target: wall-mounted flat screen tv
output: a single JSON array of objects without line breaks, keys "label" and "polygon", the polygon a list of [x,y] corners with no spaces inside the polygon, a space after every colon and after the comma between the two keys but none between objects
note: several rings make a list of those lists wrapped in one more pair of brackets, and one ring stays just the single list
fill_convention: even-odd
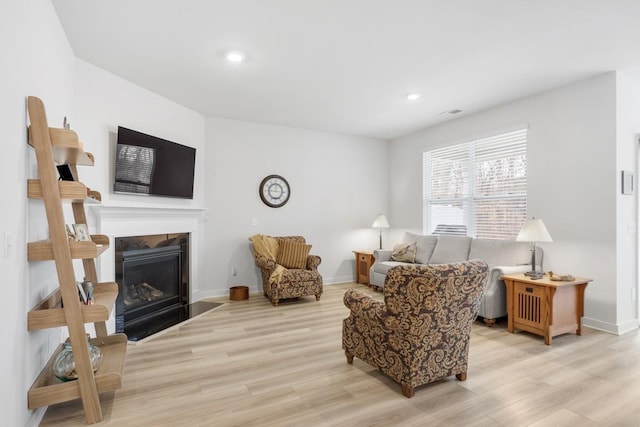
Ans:
[{"label": "wall-mounted flat screen tv", "polygon": [[118,127],[115,162],[115,175],[114,192],[118,193],[137,194],[192,199],[193,195],[196,149],[160,138],[122,127]]}]

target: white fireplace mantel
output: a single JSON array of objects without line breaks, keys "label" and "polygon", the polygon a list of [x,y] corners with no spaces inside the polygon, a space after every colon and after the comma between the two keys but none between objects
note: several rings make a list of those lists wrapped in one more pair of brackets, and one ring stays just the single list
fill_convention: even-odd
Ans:
[{"label": "white fireplace mantel", "polygon": [[95,205],[87,205],[92,210],[98,212],[101,219],[120,218],[132,219],[138,216],[155,218],[162,217],[189,217],[202,215],[206,210],[205,208],[189,207],[156,207],[142,206],[120,205],[107,205],[97,204]]},{"label": "white fireplace mantel", "polygon": [[98,234],[103,234],[113,237],[117,237],[186,232],[197,232],[204,217],[205,209],[189,207],[156,207],[121,205],[89,205],[95,218],[91,223],[96,224],[96,230]]}]

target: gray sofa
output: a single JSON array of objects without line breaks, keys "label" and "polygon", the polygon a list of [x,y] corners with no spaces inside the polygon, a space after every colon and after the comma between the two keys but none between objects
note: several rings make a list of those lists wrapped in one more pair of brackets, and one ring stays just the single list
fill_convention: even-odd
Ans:
[{"label": "gray sofa", "polygon": [[[407,243],[416,242],[415,264],[433,264],[450,263],[476,259],[483,259],[489,266],[488,282],[480,305],[479,314],[488,326],[494,325],[496,318],[506,316],[506,291],[504,283],[501,279],[501,275],[525,272],[531,270],[531,258],[530,245],[525,242],[517,242],[512,240],[480,239],[457,235],[422,235],[406,232],[401,243]],[[393,266],[407,264],[404,262],[391,260],[393,249],[374,250],[375,261],[370,270],[370,285],[383,289],[387,271]],[[536,260],[541,263],[542,257],[541,252],[536,252]]]}]

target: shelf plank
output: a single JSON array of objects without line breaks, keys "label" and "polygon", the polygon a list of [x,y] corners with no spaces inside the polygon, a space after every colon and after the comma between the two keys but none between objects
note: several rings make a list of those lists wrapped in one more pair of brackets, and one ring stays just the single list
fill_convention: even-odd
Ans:
[{"label": "shelf plank", "polygon": [[[102,361],[99,369],[94,375],[98,393],[113,391],[121,388],[127,345],[127,336],[123,334],[115,334],[105,337],[94,338],[90,341],[102,350]],[[81,398],[79,383],[77,380],[64,382],[53,376],[53,364],[57,356],[64,346],[60,345],[55,352],[28,392],[28,404],[29,410]]]},{"label": "shelf plank", "polygon": [[[72,259],[91,259],[95,258],[105,251],[109,246],[109,238],[105,235],[91,235],[91,241],[69,241],[69,245]],[[53,246],[51,240],[44,240],[40,241],[27,243],[28,261],[39,261],[54,260]]]},{"label": "shelf plank", "polygon": [[[84,184],[74,181],[58,181],[58,185],[60,196],[63,201],[84,201],[88,196],[88,189]],[[43,199],[44,197],[40,180],[36,179],[29,179],[27,182],[27,197],[34,199]]]},{"label": "shelf plank", "polygon": [[[57,327],[62,327],[66,326],[66,321],[60,290],[58,289],[51,294],[37,305],[34,309],[28,312],[28,331]],[[108,320],[112,312],[118,293],[118,285],[114,282],[94,283],[94,305],[82,305],[81,309],[84,323],[94,323]]]},{"label": "shelf plank", "polygon": [[[76,132],[67,129],[55,128],[49,127],[49,132],[54,160],[59,164],[69,164],[94,166],[94,157],[91,153],[85,152]],[[31,129],[29,127],[29,134],[28,141],[29,145],[34,146]]]},{"label": "shelf plank", "polygon": [[[92,190],[85,186],[83,183],[75,181],[58,181],[58,187],[61,199],[66,202],[87,203],[101,203],[101,195],[98,191]],[[37,179],[29,179],[27,182],[27,197],[34,199],[43,199],[44,197],[42,189],[41,181]]]},{"label": "shelf plank", "polygon": [[101,193],[95,190],[90,190],[88,187],[87,190],[88,199],[85,199],[85,204],[86,202],[93,203],[100,203],[102,199],[101,197]]}]

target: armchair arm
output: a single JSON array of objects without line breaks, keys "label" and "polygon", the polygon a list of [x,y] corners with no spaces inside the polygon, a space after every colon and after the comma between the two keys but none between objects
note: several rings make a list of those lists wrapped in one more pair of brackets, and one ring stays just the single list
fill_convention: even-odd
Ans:
[{"label": "armchair arm", "polygon": [[307,258],[306,263],[307,269],[316,271],[321,262],[321,257],[316,255],[308,255]]},{"label": "armchair arm", "polygon": [[275,270],[277,265],[276,262],[265,257],[264,256],[256,255],[255,258],[255,262],[257,266],[264,270],[266,270],[270,274]]},{"label": "armchair arm", "polygon": [[375,326],[380,327],[387,331],[391,330],[390,326],[396,323],[392,321],[391,317],[387,313],[383,302],[375,300],[369,296],[355,289],[351,289],[344,293],[343,301],[346,307],[350,309],[351,313],[351,316],[362,317],[368,323]]},{"label": "armchair arm", "polygon": [[373,252],[375,260],[375,263],[380,262],[388,261],[391,259],[391,255],[393,251],[390,249],[375,249]]}]

